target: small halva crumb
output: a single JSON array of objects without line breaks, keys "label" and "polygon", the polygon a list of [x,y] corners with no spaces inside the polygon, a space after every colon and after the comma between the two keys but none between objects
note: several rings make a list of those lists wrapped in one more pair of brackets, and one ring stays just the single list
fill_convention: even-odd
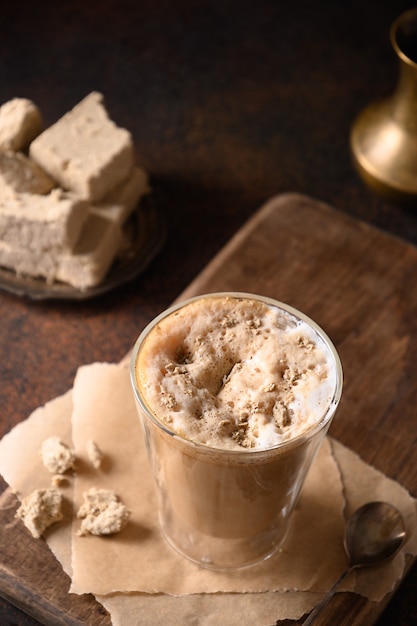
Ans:
[{"label": "small halva crumb", "polygon": [[41,448],[41,455],[43,463],[50,472],[54,474],[62,474],[74,467],[75,457],[74,452],[56,436],[52,436],[43,441]]},{"label": "small halva crumb", "polygon": [[54,474],[52,477],[51,482],[54,488],[55,487],[60,487],[64,486],[68,484],[68,481],[66,477],[61,474]]},{"label": "small halva crumb", "polygon": [[130,512],[120,501],[118,497],[113,491],[104,489],[98,489],[93,487],[83,494],[84,502],[81,506],[77,514],[78,518],[82,519],[80,530],[78,532],[78,536],[84,536],[89,533],[95,535],[106,535],[120,532],[126,524],[130,516]]},{"label": "small halva crumb", "polygon": [[61,520],[63,516],[61,511],[62,497],[61,493],[57,489],[51,488],[46,489],[40,489],[36,490],[22,500],[22,502],[16,513],[16,517],[22,520],[34,538],[40,538],[44,531],[52,524],[57,521]]},{"label": "small halva crumb", "polygon": [[94,440],[88,440],[86,445],[87,453],[88,457],[94,468],[99,469],[101,465],[104,456],[101,450]]}]

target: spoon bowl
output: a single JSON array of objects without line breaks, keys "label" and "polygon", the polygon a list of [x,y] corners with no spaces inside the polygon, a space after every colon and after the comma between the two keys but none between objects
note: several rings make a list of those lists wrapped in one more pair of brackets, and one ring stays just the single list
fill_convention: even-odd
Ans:
[{"label": "spoon bowl", "polygon": [[370,566],[383,562],[397,553],[406,538],[406,528],[404,520],[397,508],[387,502],[374,501],[361,506],[352,516],[347,523],[345,531],[344,544],[349,560],[349,566],[343,573],[303,623],[303,626],[310,626],[318,614],[330,600],[337,590],[339,586],[355,568]]},{"label": "spoon bowl", "polygon": [[355,567],[368,566],[381,562],[394,555],[402,545],[406,534],[404,519],[400,513],[393,505],[383,502],[370,502],[359,508],[348,521],[345,533],[345,548],[350,560],[350,565]]}]

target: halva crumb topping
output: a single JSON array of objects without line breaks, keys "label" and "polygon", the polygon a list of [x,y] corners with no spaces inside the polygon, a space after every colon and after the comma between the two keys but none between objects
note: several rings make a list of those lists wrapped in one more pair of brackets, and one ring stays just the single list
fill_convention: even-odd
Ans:
[{"label": "halva crumb topping", "polygon": [[213,447],[232,449],[267,449],[305,432],[319,421],[326,412],[335,390],[335,367],[328,347],[308,324],[283,310],[253,299],[220,296],[193,301],[160,321],[146,338],[138,357],[136,374],[139,388],[152,412],[175,432],[184,438]]}]

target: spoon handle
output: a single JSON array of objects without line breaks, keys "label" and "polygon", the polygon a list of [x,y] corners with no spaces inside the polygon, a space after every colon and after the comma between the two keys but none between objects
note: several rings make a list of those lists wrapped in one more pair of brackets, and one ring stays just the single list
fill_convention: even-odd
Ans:
[{"label": "spoon handle", "polygon": [[340,584],[347,578],[350,573],[355,567],[351,566],[346,569],[327,592],[319,603],[315,607],[303,623],[303,626],[311,626],[317,616],[321,611],[325,607],[336,592]]}]

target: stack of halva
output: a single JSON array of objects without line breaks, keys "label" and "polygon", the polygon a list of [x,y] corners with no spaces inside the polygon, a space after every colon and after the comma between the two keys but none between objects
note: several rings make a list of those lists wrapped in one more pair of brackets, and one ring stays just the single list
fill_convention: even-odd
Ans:
[{"label": "stack of halva", "polygon": [[43,131],[42,113],[33,102],[24,98],[16,98],[0,106],[0,266],[14,270],[17,274],[43,278],[49,283],[59,280],[83,291],[102,282],[124,244],[123,227],[144,194],[149,192],[147,173],[135,164],[134,146],[130,132],[119,127],[109,118],[100,93],[92,92],[54,124]]}]

